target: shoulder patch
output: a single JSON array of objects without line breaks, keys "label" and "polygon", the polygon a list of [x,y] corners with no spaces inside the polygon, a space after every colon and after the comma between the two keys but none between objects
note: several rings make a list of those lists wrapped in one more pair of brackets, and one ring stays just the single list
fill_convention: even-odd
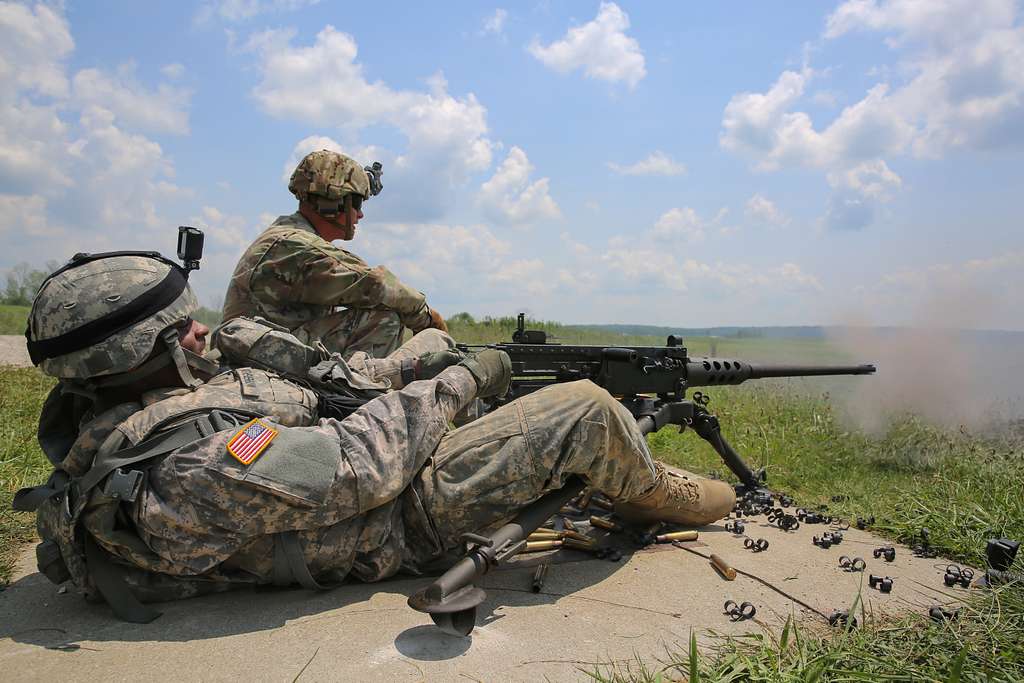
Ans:
[{"label": "shoulder patch", "polygon": [[256,417],[245,425],[227,442],[227,450],[235,459],[245,465],[251,464],[266,448],[279,432]]}]

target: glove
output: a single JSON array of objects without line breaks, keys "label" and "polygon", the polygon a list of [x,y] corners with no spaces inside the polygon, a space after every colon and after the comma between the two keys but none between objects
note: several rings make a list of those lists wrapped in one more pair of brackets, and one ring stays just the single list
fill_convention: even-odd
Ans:
[{"label": "glove", "polygon": [[464,359],[459,365],[463,366],[473,375],[478,387],[477,398],[503,397],[508,391],[511,383],[511,363],[509,355],[505,352],[494,349],[486,349]]},{"label": "glove", "polygon": [[448,329],[442,316],[433,308],[429,308],[430,322],[429,327],[432,328],[437,329],[448,334]]},{"label": "glove", "polygon": [[417,360],[417,364],[416,379],[432,379],[445,369],[462,361],[465,357],[463,353],[453,350],[446,350],[427,353],[421,356]]}]

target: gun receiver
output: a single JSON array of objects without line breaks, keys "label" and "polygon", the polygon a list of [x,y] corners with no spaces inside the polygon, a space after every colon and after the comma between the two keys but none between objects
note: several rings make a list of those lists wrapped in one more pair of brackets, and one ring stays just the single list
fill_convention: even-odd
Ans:
[{"label": "gun receiver", "polygon": [[548,342],[544,330],[525,330],[525,316],[520,314],[512,342],[474,346],[458,345],[464,352],[482,348],[494,348],[508,353],[512,366],[512,383],[507,395],[494,401],[492,407],[497,407],[550,384],[587,379],[601,386],[618,399],[637,418],[654,415],[662,405],[679,403],[687,414],[678,421],[681,427],[690,426],[700,436],[709,442],[747,489],[758,489],[764,482],[764,472],[753,472],[723,438],[717,418],[706,410],[707,398],[696,391],[692,400],[686,400],[686,392],[694,388],[737,384],[756,379],[811,376],[865,375],[876,372],[875,365],[772,365],[720,358],[690,358],[680,336],[670,335],[664,347],[628,347],[585,345],[566,345]]}]

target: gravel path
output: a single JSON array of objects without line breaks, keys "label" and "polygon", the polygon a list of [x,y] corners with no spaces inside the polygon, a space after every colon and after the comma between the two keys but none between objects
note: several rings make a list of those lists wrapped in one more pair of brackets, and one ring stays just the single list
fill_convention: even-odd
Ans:
[{"label": "gravel path", "polygon": [[11,365],[21,367],[31,367],[32,365],[26,347],[25,337],[21,335],[0,335],[0,365]]}]

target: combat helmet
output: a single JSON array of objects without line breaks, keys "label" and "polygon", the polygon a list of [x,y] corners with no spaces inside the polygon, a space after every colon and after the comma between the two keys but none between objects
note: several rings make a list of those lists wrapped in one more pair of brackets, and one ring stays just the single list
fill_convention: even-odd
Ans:
[{"label": "combat helmet", "polygon": [[382,164],[376,162],[370,166],[362,167],[353,159],[343,154],[325,149],[309,153],[301,160],[290,178],[288,189],[300,201],[314,205],[320,214],[326,216],[336,216],[351,196],[359,197],[358,203],[380,193],[381,187]]},{"label": "combat helmet", "polygon": [[186,269],[154,252],[113,252],[102,254],[77,254],[68,264],[49,276],[34,299],[25,335],[32,362],[49,375],[92,390],[135,381],[170,365],[175,367],[184,386],[195,387],[202,383],[190,372],[190,366],[208,369],[210,363],[181,347],[176,326],[186,323],[198,308],[198,302],[188,283]]}]

